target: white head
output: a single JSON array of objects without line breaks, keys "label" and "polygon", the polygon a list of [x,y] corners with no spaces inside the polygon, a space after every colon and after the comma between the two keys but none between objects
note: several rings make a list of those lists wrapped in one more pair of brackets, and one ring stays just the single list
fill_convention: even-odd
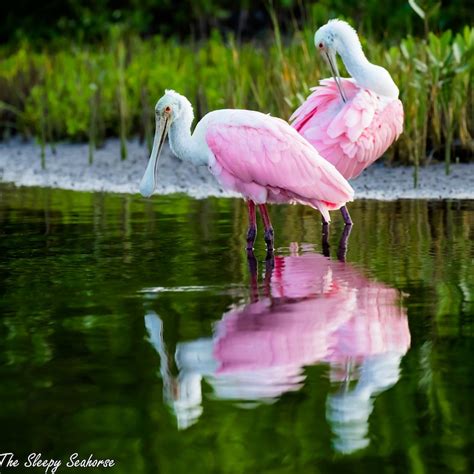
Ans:
[{"label": "white head", "polygon": [[388,72],[384,68],[370,63],[365,56],[357,33],[347,22],[337,19],[333,19],[316,31],[314,38],[315,45],[329,65],[344,102],[346,98],[340,79],[336,58],[336,53],[340,54],[348,71],[351,75],[361,87],[367,88],[381,95],[392,97],[398,97],[398,89]]},{"label": "white head", "polygon": [[180,119],[184,118],[192,121],[193,117],[193,109],[189,99],[173,90],[166,90],[164,95],[157,101],[155,108],[155,114],[157,122],[160,118],[169,119],[170,124]]},{"label": "white head", "polygon": [[166,90],[164,95],[157,102],[155,108],[155,114],[156,126],[153,147],[149,161],[144,175],[140,184],[140,193],[145,197],[151,196],[156,186],[156,172],[158,160],[166,137],[170,128],[174,123],[183,122],[190,127],[193,120],[193,109],[191,104],[187,98],[180,94],[172,90]]},{"label": "white head", "polygon": [[350,26],[347,22],[337,19],[333,19],[316,31],[314,38],[315,45],[321,53],[326,53],[334,57],[336,52],[340,52],[344,49],[346,45],[350,44],[352,48],[362,51],[362,48],[357,33],[354,28]]},{"label": "white head", "polygon": [[[355,386],[345,385],[339,392],[328,395],[326,406],[326,417],[335,436],[333,442],[336,451],[346,454],[365,448],[371,442],[368,436],[369,428],[369,418],[373,410],[375,396],[387,390],[397,383],[400,377],[400,365],[403,354],[391,351],[367,356],[362,362],[357,371],[361,375]],[[333,365],[333,369],[338,370],[337,366]]]},{"label": "white head", "polygon": [[347,44],[352,44],[359,52],[363,51],[356,31],[347,23],[343,21],[335,19],[330,21],[316,31],[314,38],[315,46],[320,52],[330,68],[333,76],[342,98],[345,103],[347,99],[341,83],[336,57],[336,53],[340,53],[345,48]]}]

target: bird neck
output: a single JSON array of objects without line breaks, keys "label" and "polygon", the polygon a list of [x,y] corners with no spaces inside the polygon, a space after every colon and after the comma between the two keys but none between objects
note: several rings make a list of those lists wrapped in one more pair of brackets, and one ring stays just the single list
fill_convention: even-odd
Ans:
[{"label": "bird neck", "polygon": [[355,79],[357,83],[362,84],[370,73],[370,68],[372,65],[368,60],[365,55],[360,44],[361,43],[353,44],[344,43],[337,48],[337,51],[341,57],[346,68],[350,75]]},{"label": "bird neck", "polygon": [[344,43],[337,49],[347,70],[359,86],[365,89],[369,89],[379,95],[393,98],[397,98],[399,93],[398,88],[391,77],[388,71],[382,67],[371,63],[366,57],[359,42],[355,44]]},{"label": "bird neck", "polygon": [[194,118],[192,108],[184,108],[180,117],[177,118],[171,125],[169,135],[170,146],[173,153],[179,158],[184,161],[190,162],[196,165],[202,165],[199,152],[197,148],[195,137],[191,133],[191,126]]},{"label": "bird neck", "polygon": [[183,161],[187,161],[191,153],[190,146],[192,138],[191,131],[191,122],[182,118],[180,118],[171,124],[169,135],[169,139],[171,148],[174,154]]}]

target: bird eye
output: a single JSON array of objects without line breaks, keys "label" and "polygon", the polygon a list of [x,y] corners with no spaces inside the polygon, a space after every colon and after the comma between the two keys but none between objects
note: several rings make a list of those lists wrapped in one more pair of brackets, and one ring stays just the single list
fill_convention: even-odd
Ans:
[{"label": "bird eye", "polygon": [[166,112],[170,112],[171,111],[171,107],[170,106],[166,106],[165,111]]},{"label": "bird eye", "polygon": [[319,48],[323,48],[323,43],[319,43]]}]

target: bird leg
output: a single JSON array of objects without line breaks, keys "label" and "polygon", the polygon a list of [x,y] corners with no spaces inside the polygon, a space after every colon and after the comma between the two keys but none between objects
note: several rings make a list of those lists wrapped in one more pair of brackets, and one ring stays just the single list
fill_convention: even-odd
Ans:
[{"label": "bird leg", "polygon": [[324,256],[329,257],[330,255],[329,233],[329,223],[324,221],[323,220],[322,231],[322,251]]},{"label": "bird leg", "polygon": [[253,252],[253,249],[248,249],[247,252],[248,265],[250,276],[250,285],[251,293],[250,298],[252,303],[259,301],[258,280],[258,263],[256,258]]},{"label": "bird leg", "polygon": [[248,207],[249,219],[249,225],[247,233],[247,250],[252,250],[253,248],[257,233],[256,214],[256,210],[255,203],[249,199],[247,202]]},{"label": "bird leg", "polygon": [[265,204],[259,204],[259,209],[262,216],[263,221],[264,225],[264,239],[266,243],[268,252],[272,252],[274,248],[274,232],[271,223],[269,215]]},{"label": "bird leg", "polygon": [[267,298],[271,296],[271,279],[275,263],[273,251],[267,251],[267,253],[265,261],[265,266],[264,289],[264,294]]},{"label": "bird leg", "polygon": [[352,226],[353,224],[351,217],[348,210],[346,206],[342,206],[340,209],[346,226],[347,225]]},{"label": "bird leg", "polygon": [[[258,263],[253,251],[248,249],[247,253],[248,265],[250,276],[250,299],[252,303],[257,302],[259,299],[258,268]],[[271,293],[271,278],[275,263],[273,251],[267,251],[265,262],[265,274],[263,284],[263,292],[266,297],[270,297]]]},{"label": "bird leg", "polygon": [[339,261],[344,262],[346,261],[346,257],[348,246],[349,237],[352,229],[352,225],[345,225],[344,228],[339,244],[337,255]]}]

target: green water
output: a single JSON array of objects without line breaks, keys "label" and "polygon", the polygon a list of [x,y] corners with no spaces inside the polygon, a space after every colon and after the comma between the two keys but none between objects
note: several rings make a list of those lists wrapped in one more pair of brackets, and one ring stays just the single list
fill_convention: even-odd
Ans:
[{"label": "green water", "polygon": [[[474,202],[408,201],[389,203],[359,201],[350,206],[355,225],[350,236],[345,264],[337,259],[342,226],[337,215],[330,234],[330,260],[322,256],[320,216],[300,206],[271,208],[277,247],[275,259],[266,261],[261,231],[258,237],[255,263],[243,251],[247,212],[241,200],[210,199],[198,201],[178,196],[144,200],[138,197],[0,186],[0,453],[12,451],[22,463],[32,451],[64,462],[57,472],[99,472],[93,469],[66,469],[65,464],[71,453],[116,461],[112,473],[472,473],[474,466],[473,354],[474,276]],[[46,469],[28,469],[21,467],[1,472],[42,472]],[[356,355],[339,360],[335,349]]]}]

